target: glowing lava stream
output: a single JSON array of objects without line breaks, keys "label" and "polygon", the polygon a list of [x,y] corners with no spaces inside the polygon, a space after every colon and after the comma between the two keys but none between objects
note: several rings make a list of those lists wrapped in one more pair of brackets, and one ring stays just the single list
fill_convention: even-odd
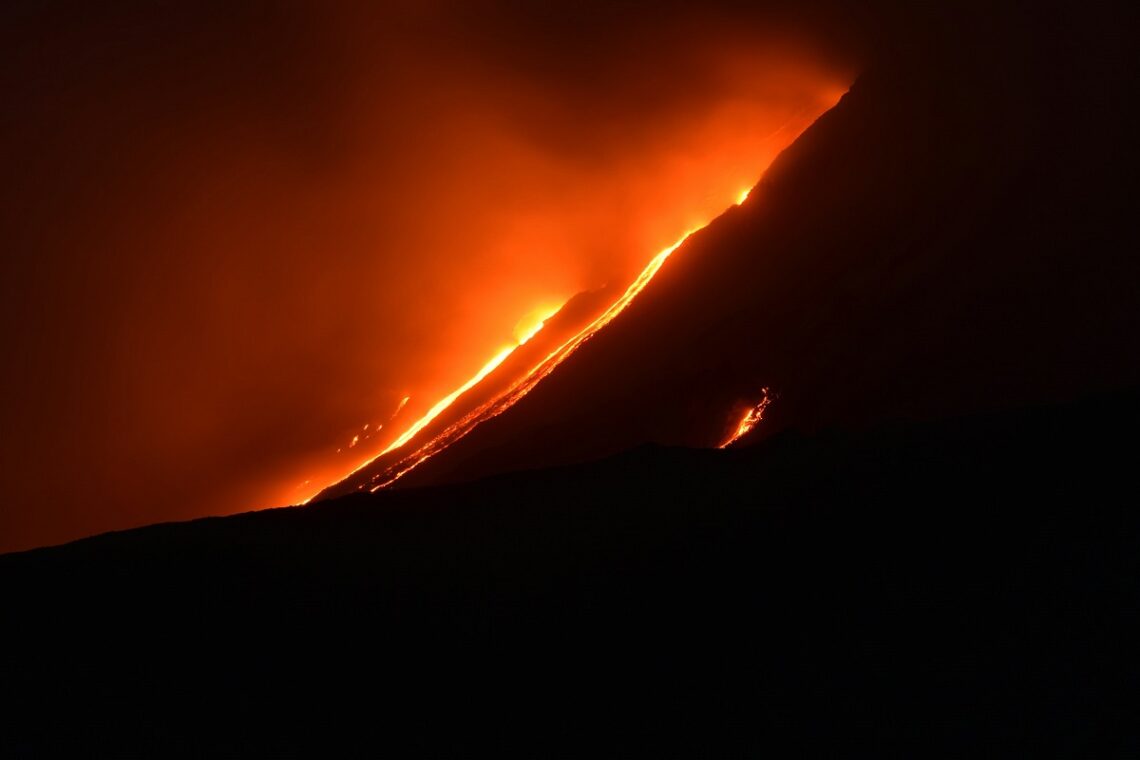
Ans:
[{"label": "glowing lava stream", "polygon": [[[421,430],[446,409],[462,394],[476,385],[492,372],[519,347],[525,344],[545,326],[545,320],[548,319],[560,309],[561,305],[543,316],[543,318],[523,332],[516,345],[504,349],[461,386],[436,404],[422,417],[377,456],[386,454],[404,445]],[[375,458],[364,465],[370,464]]]},{"label": "glowing lava stream", "polygon": [[[619,298],[588,325],[552,352],[504,391],[468,413],[427,442],[369,479],[368,488],[374,492],[390,485],[416,467],[464,437],[478,425],[505,412],[525,396],[584,343],[619,315],[644,289],[661,268],[667,258],[694,233],[706,225],[688,230],[672,245],[656,254]],[[469,380],[442,400],[377,456],[353,470],[342,482],[370,465],[380,457],[402,447],[456,400],[461,394],[475,386],[500,365],[519,346],[512,346],[499,353]],[[521,346],[544,326],[542,321],[519,341]],[[737,205],[744,202],[748,195],[747,189],[738,196]],[[363,490],[366,486],[362,484],[356,488]]]},{"label": "glowing lava stream", "polygon": [[454,402],[456,398],[481,381],[504,361],[518,346],[504,349],[483,367],[471,378],[461,386],[436,404],[426,414],[381,452],[382,455],[402,446]]},{"label": "glowing lava stream", "polygon": [[[473,376],[461,386],[438,402],[426,413],[390,444],[378,454],[359,465],[338,482],[342,482],[371,464],[380,457],[403,446],[444,411],[461,395],[479,383],[502,364],[515,350],[525,344],[545,326],[545,321],[562,307],[560,306],[546,313],[541,319],[521,333],[515,345],[505,348],[486,364]],[[411,397],[405,396],[391,417],[395,417]],[[317,493],[301,502],[301,504],[308,504]]]},{"label": "glowing lava stream", "polygon": [[761,400],[753,407],[748,410],[739,422],[733,432],[718,448],[723,449],[734,443],[749,432],[762,420],[764,412],[772,400],[769,389],[763,387]]}]

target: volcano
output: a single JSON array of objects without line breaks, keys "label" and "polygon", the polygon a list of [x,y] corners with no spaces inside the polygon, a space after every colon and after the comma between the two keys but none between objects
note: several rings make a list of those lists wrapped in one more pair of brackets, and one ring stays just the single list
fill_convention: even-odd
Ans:
[{"label": "volcano", "polygon": [[[1009,69],[1001,50],[977,50],[967,69],[956,57],[909,59],[905,70],[870,73],[775,162],[746,200],[680,243],[627,308],[514,403],[489,406],[479,423],[445,443],[399,482],[400,487],[449,483],[517,469],[587,461],[647,442],[696,447],[716,446],[771,387],[780,397],[755,439],[787,430],[867,425],[884,419],[919,421],[1128,387],[1140,381],[1140,354],[1124,348],[1140,326],[1136,310],[1126,307],[1139,280],[1128,195],[1104,198],[1089,189],[1125,187],[1132,169],[1115,147],[1127,141],[1130,125],[1115,115],[1110,94],[1099,85],[1111,72],[1109,58],[1060,63],[1047,49],[1014,64],[1034,73],[1027,88],[1014,92],[991,72]],[[320,494],[317,499],[390,485],[383,460]],[[1084,124],[1097,113],[1101,139],[1085,145]],[[569,341],[564,334],[545,342],[545,351]],[[441,424],[422,437],[448,435]]]},{"label": "volcano", "polygon": [[896,35],[840,101],[779,156],[744,200],[661,256],[636,291],[616,286],[578,296],[405,441],[303,506],[140,529],[0,558],[7,642],[0,664],[17,703],[0,744],[9,754],[72,746],[251,755],[348,750],[467,755],[480,747],[521,754],[757,754],[767,751],[980,751],[1125,755],[1140,745],[1123,694],[1131,693],[1140,516],[1128,502],[1135,456],[1130,432],[1140,419],[1140,267],[1136,209],[1139,126],[1128,104],[1135,72],[1134,40],[1116,14],[1071,11],[1031,17],[965,12]]}]

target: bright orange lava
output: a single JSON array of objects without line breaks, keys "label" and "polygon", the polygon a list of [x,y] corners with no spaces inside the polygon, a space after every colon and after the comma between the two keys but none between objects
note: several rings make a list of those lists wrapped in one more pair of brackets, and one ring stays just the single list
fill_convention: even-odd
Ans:
[{"label": "bright orange lava", "polygon": [[[501,393],[473,410],[401,459],[371,478],[368,490],[375,491],[389,486],[418,466],[465,436],[480,424],[501,414],[516,404],[583,344],[625,310],[655,276],[669,256],[682,245],[689,236],[705,225],[688,230],[672,245],[657,253],[618,299],[588,325],[553,351]],[[380,454],[356,468],[349,476],[367,467],[378,458],[403,446],[455,401],[461,394],[475,386],[494,370],[518,347],[535,335],[556,309],[540,313],[537,309],[516,326],[517,345],[504,349],[470,379],[438,403],[425,415],[412,425]],[[737,206],[745,200],[749,194],[747,189],[738,195]]]},{"label": "bright orange lava", "polygon": [[737,441],[748,433],[762,420],[764,412],[772,400],[769,389],[763,387],[761,400],[753,407],[748,410],[740,420],[733,432],[726,440],[719,444],[718,448],[724,449]]},{"label": "bright orange lava", "polygon": [[555,315],[561,308],[563,304],[553,308],[542,307],[534,310],[518,321],[514,330],[514,336],[519,346],[526,343],[538,333],[545,325],[546,320]]},{"label": "bright orange lava", "polygon": [[[666,260],[695,230],[691,230],[675,243],[657,254],[621,296],[590,324],[550,354],[503,393],[468,414],[381,475],[375,476],[370,490],[375,491],[390,485],[410,471],[463,437],[480,424],[506,411],[520,400],[586,341],[620,314],[648,284]],[[475,383],[470,381],[462,390],[472,387]],[[448,401],[454,400],[455,393]]]},{"label": "bright orange lava", "polygon": [[[559,345],[552,338],[543,346],[557,346],[528,370],[517,374],[522,357],[515,350],[528,342],[543,329],[546,320],[559,309],[533,308],[514,324],[514,341],[499,350],[473,375],[412,422],[393,414],[384,424],[387,444],[383,450],[367,450],[364,442],[376,433],[361,434],[356,446],[350,449],[363,457],[345,468],[330,468],[295,487],[292,498],[305,494],[304,504],[319,496],[355,490],[384,488],[468,434],[473,428],[511,408],[591,337],[625,310],[655,276],[668,257],[694,232],[706,226],[727,205],[742,205],[749,199],[750,189],[741,185],[764,170],[774,157],[818,114],[837,101],[843,90],[825,93],[816,104],[788,114],[774,131],[740,130],[736,112],[732,119],[710,125],[707,143],[719,146],[711,155],[702,154],[700,164],[706,168],[698,185],[741,188],[735,192],[697,193],[691,180],[683,185],[690,189],[684,203],[678,206],[678,193],[664,190],[673,186],[672,182],[648,182],[637,197],[663,213],[652,214],[646,209],[632,221],[628,239],[607,229],[593,231],[589,216],[584,221],[588,236],[600,231],[599,239],[616,241],[620,244],[669,239],[663,236],[688,227],[676,242],[654,255],[619,297],[588,325]],[[533,209],[519,214],[518,228],[525,231],[535,225],[546,245],[563,237],[535,222],[545,217]],[[733,156],[751,154],[744,171],[740,163],[725,163],[720,153]],[[584,240],[569,238],[571,252],[594,238]],[[564,292],[562,282],[543,289]],[[528,361],[539,355],[533,350],[526,355]],[[478,305],[493,312],[498,306]]]},{"label": "bright orange lava", "polygon": [[[534,310],[516,326],[516,344],[504,348],[489,361],[474,375],[463,384],[438,402],[426,413],[412,424],[398,437],[378,454],[362,463],[349,473],[346,478],[365,468],[378,458],[405,445],[426,426],[453,404],[457,398],[480,382],[496,369],[519,347],[526,343],[544,327],[546,320],[560,309],[561,305],[554,308],[544,308]],[[399,412],[410,398],[405,396],[393,416]],[[349,446],[353,447],[359,440],[359,436],[355,436]],[[300,503],[308,503],[316,493]]]}]

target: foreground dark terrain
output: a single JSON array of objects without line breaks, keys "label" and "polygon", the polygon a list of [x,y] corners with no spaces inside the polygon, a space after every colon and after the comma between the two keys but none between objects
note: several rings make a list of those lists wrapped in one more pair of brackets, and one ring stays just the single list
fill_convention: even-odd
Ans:
[{"label": "foreground dark terrain", "polygon": [[1031,750],[1036,753],[1109,756],[1137,748],[1133,674],[1128,668],[1137,613],[1135,469],[1140,393],[1102,395],[1072,404],[810,437],[784,435],[755,446],[721,452],[645,447],[604,461],[450,487],[353,497],[324,505],[151,527],[0,558],[0,594],[4,600],[4,756],[22,756],[60,745],[80,745],[97,754],[125,748],[177,754],[260,754],[361,746],[376,754],[409,749],[462,752],[489,745],[528,753],[657,751],[693,755],[834,747],[849,753],[883,750]]}]

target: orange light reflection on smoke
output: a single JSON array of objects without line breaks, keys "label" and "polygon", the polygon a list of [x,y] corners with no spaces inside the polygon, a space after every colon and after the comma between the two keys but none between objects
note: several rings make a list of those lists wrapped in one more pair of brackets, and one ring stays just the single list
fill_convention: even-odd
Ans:
[{"label": "orange light reflection on smoke", "polygon": [[[797,114],[757,141],[764,150],[752,151],[756,162],[749,167],[737,164],[710,168],[707,172],[728,174],[720,192],[699,194],[686,191],[676,196],[660,195],[663,207],[676,209],[681,196],[687,196],[691,204],[689,212],[673,219],[667,214],[647,226],[643,220],[638,236],[649,237],[663,234],[672,225],[685,224],[685,232],[671,245],[663,249],[646,264],[626,290],[610,307],[579,333],[571,338],[523,376],[514,380],[507,390],[466,415],[429,441],[420,443],[381,475],[372,479],[371,491],[385,487],[462,437],[484,421],[505,411],[524,396],[582,344],[622,312],[646,286],[671,254],[694,232],[702,228],[726,207],[743,204],[749,197],[751,185],[784,145],[790,143],[818,114],[814,111]],[[514,344],[502,347],[470,377],[424,412],[385,447],[347,469],[325,466],[319,474],[309,476],[304,488],[293,486],[307,494],[304,503],[326,488],[352,476],[380,457],[415,442],[416,436],[467,391],[478,384],[505,361],[517,347],[527,342],[560,307],[541,306],[528,312],[514,325]],[[732,436],[721,444],[721,449],[736,441],[758,423],[767,403],[766,399],[747,413]],[[819,111],[827,110],[843,93],[837,90],[820,100]],[[729,152],[737,155],[750,152],[735,144]],[[739,142],[738,136],[728,135],[727,140]],[[723,131],[721,123],[714,127],[718,134]],[[487,303],[492,310],[503,307]],[[662,190],[652,193],[656,198]]]}]

